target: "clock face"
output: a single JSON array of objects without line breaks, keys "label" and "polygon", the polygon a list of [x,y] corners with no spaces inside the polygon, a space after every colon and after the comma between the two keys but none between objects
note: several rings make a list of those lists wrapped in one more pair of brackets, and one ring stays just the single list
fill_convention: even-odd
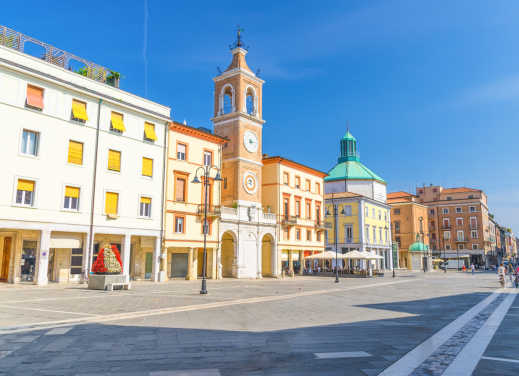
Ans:
[{"label": "clock face", "polygon": [[244,134],[244,145],[247,151],[251,153],[257,152],[258,148],[258,139],[255,133],[251,131],[247,130]]},{"label": "clock face", "polygon": [[243,185],[246,192],[250,194],[254,194],[256,192],[257,188],[257,183],[256,176],[253,172],[249,171],[248,171],[244,174],[243,181]]}]

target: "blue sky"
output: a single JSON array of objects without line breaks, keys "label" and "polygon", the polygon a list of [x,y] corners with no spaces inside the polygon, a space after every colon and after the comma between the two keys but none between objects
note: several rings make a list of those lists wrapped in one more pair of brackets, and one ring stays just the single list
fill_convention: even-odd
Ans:
[{"label": "blue sky", "polygon": [[450,187],[463,185],[483,189],[488,195],[489,207],[500,223],[519,231],[518,146],[519,126],[519,51],[517,47],[519,2],[510,0],[482,1],[475,0],[439,1],[363,1],[236,2],[143,0],[139,1],[109,1],[89,6],[85,3],[27,1],[3,5],[0,23],[123,73],[122,88],[171,107],[174,119],[198,126],[210,126],[213,104],[213,77],[230,63],[229,44],[234,41],[236,25],[244,27],[244,41],[249,45],[248,64],[254,71],[259,68],[264,81],[263,116],[267,122],[264,128],[264,153],[284,156],[325,171],[333,167],[338,155],[338,141],[345,132],[347,122],[359,142],[362,162],[388,181],[388,189],[414,192],[417,185],[432,183]]}]

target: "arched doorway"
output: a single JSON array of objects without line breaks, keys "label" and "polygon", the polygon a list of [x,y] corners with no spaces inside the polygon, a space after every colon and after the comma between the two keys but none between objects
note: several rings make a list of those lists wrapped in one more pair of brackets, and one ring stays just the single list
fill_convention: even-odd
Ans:
[{"label": "arched doorway", "polygon": [[261,273],[263,277],[270,277],[274,275],[273,268],[273,261],[274,257],[273,253],[274,247],[274,240],[271,234],[265,234],[262,240],[262,265],[261,263],[262,269]]},{"label": "arched doorway", "polygon": [[233,268],[234,261],[235,257],[235,241],[234,237],[232,233],[228,231],[222,235],[221,248],[222,277],[234,277]]}]

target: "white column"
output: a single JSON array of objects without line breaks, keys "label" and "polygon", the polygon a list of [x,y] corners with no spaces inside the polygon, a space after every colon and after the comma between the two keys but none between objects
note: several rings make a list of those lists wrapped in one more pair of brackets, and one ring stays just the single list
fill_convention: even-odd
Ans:
[{"label": "white column", "polygon": [[262,240],[259,234],[256,242],[257,252],[257,278],[260,279],[262,278]]},{"label": "white column", "polygon": [[51,234],[50,230],[41,230],[40,239],[40,243],[38,259],[37,273],[36,280],[36,284],[41,285],[46,285],[48,282],[47,274],[48,270],[49,254],[50,242],[50,238]]},{"label": "white column", "polygon": [[161,255],[161,240],[159,235],[155,239],[155,246],[153,254],[152,275],[152,280],[156,282],[160,282],[160,278],[159,275],[160,271]]},{"label": "white column", "polygon": [[123,253],[123,257],[122,261],[123,265],[123,274],[126,278],[126,280],[128,283],[130,278],[129,274],[130,264],[131,241],[131,236],[128,232],[124,237]]},{"label": "white column", "polygon": [[82,271],[81,282],[83,283],[87,281],[91,268],[90,261],[90,251],[89,247],[90,241],[90,234],[86,233],[84,237],[83,250],[83,260]]}]

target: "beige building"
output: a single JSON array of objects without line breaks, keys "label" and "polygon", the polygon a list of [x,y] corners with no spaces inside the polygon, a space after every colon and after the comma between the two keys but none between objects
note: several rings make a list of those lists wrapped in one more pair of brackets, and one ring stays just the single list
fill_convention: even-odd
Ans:
[{"label": "beige building", "polygon": [[[164,248],[165,252],[162,256],[161,271],[169,278],[178,278],[195,279],[202,274],[204,238],[203,228],[204,208],[204,185],[199,183],[192,183],[195,175],[202,181],[203,174],[202,170],[204,166],[221,167],[221,147],[227,140],[201,128],[195,128],[172,121],[169,128],[167,168],[166,181],[166,196],[164,230]],[[208,188],[208,211],[209,224],[207,238],[207,278],[217,278],[217,258],[221,188],[221,183],[210,179],[210,184]],[[214,178],[215,172],[210,175]]]},{"label": "beige building", "polygon": [[[264,156],[262,172],[263,177],[262,184],[262,203],[265,211],[275,213],[277,220],[276,236],[278,240],[277,247],[278,270],[303,273],[302,263],[303,257],[314,253],[324,251],[323,194],[323,189],[325,173],[279,156],[271,157]],[[263,253],[263,265],[271,264],[267,257],[269,253]]]}]

